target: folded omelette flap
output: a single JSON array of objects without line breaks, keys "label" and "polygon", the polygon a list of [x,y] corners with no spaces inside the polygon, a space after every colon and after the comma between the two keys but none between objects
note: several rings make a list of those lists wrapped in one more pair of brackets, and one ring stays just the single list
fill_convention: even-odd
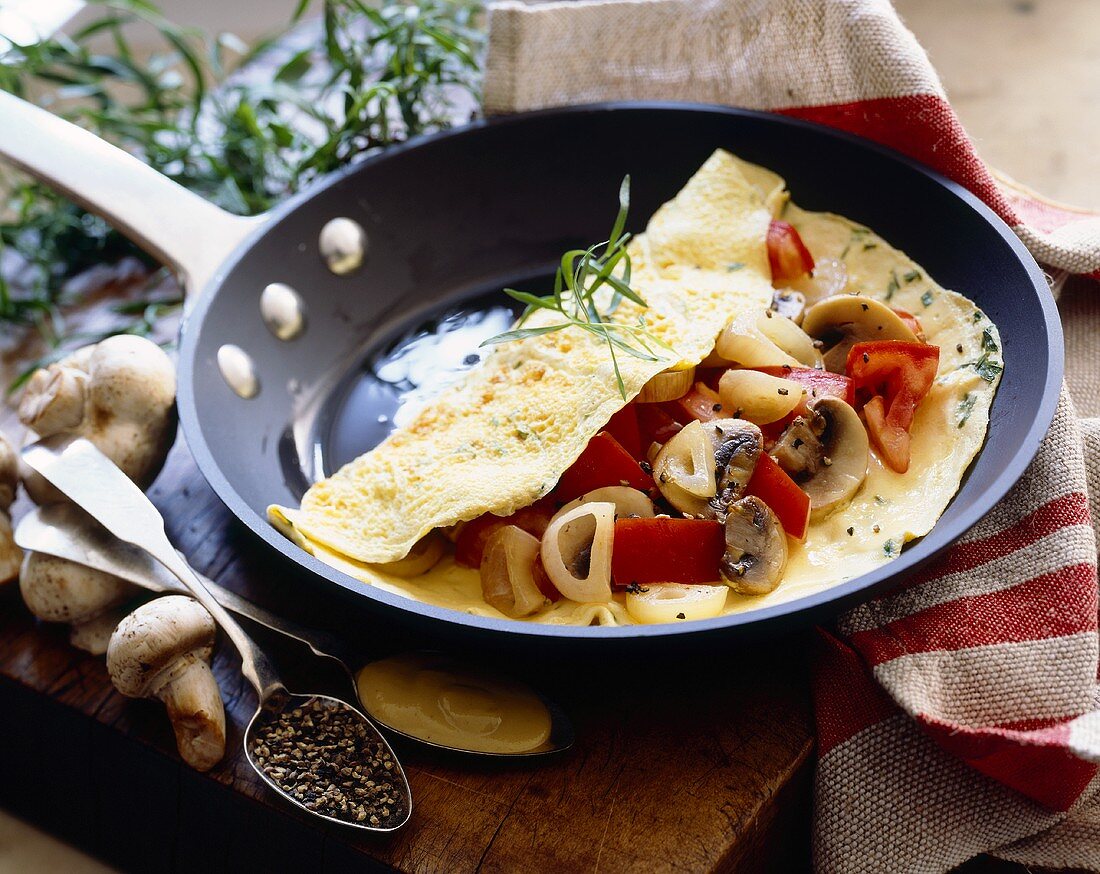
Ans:
[{"label": "folded omelette flap", "polygon": [[[292,521],[296,529],[312,541],[360,562],[380,563],[401,559],[427,532],[490,512],[505,516],[545,495],[610,417],[626,403],[619,391],[606,343],[578,328],[567,329],[498,345],[468,376],[433,399],[408,426],[392,433],[383,443],[309,489]],[[657,373],[680,362],[697,363],[711,351],[717,335],[732,315],[746,308],[768,306],[772,293],[765,241],[771,210],[783,180],[719,150],[701,167],[675,199],[661,207],[649,222],[646,233],[631,241],[632,285],[649,304],[647,310],[625,301],[615,312],[616,321],[634,323],[643,313],[649,330],[674,350],[658,362],[620,355],[618,364],[630,399]],[[525,323],[528,327],[555,323],[555,313],[540,309]]]}]

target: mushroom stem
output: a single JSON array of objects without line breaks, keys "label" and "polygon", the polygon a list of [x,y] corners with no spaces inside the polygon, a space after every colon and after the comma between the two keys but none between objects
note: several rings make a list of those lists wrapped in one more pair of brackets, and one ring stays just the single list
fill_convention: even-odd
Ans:
[{"label": "mushroom stem", "polygon": [[218,686],[208,662],[190,654],[185,668],[155,694],[166,706],[181,757],[192,767],[200,771],[207,771],[221,760],[225,747],[225,715]]}]

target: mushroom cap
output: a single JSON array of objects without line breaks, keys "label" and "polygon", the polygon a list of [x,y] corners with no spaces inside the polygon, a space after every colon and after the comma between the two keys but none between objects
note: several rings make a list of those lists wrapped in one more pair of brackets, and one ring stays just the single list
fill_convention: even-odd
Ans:
[{"label": "mushroom cap", "polygon": [[28,609],[40,619],[51,622],[82,623],[90,620],[131,597],[138,590],[134,585],[118,577],[68,560],[43,553],[30,552],[25,555],[19,581],[21,594]]},{"label": "mushroom cap", "polygon": [[821,438],[824,455],[831,461],[829,465],[822,464],[810,478],[799,484],[811,500],[811,519],[819,519],[847,504],[866,479],[869,461],[869,442],[867,432],[854,409],[840,398],[822,396],[809,404],[810,409],[824,417],[826,424]]},{"label": "mushroom cap", "polygon": [[121,334],[107,338],[96,344],[88,362],[89,386],[89,399],[100,410],[109,411],[115,417],[142,424],[162,420],[173,406],[176,392],[176,379],[173,364],[163,349],[148,339],[134,335]]},{"label": "mushroom cap", "polygon": [[760,595],[769,593],[779,585],[788,560],[788,547],[786,534],[780,521],[766,503],[754,496],[748,496],[730,505],[727,511],[725,526],[726,549],[720,564],[722,575],[730,587],[741,594]]},{"label": "mushroom cap", "polygon": [[906,323],[888,306],[880,301],[858,295],[842,294],[827,298],[815,304],[806,311],[801,327],[808,335],[832,344],[823,357],[826,368],[831,372],[845,373],[848,352],[855,343],[867,341],[896,340],[916,342],[916,336]]},{"label": "mushroom cap", "polygon": [[128,697],[149,697],[186,670],[197,659],[209,661],[215,640],[216,626],[208,612],[196,601],[184,595],[171,595],[156,599],[143,605],[121,621],[112,636],[107,652],[107,668],[117,690]]}]

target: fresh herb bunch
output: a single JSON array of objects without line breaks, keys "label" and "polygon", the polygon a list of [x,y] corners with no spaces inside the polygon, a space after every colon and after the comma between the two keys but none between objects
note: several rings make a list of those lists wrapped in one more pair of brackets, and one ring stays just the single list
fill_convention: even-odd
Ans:
[{"label": "fresh herb bunch", "polygon": [[[556,271],[553,292],[542,297],[507,287],[504,293],[526,306],[515,328],[487,339],[482,346],[502,343],[577,327],[600,338],[607,343],[619,391],[625,401],[627,394],[619,365],[617,350],[646,361],[659,361],[666,357],[654,351],[654,345],[671,352],[671,347],[649,331],[643,314],[638,316],[636,323],[616,322],[611,318],[624,298],[643,308],[649,306],[631,286],[631,261],[627,246],[631,235],[624,230],[629,209],[630,177],[625,176],[619,189],[619,209],[608,240],[583,249],[571,249],[564,254]],[[548,310],[558,314],[562,320],[549,325],[526,328],[521,326],[538,310]],[[600,298],[606,299],[606,305],[601,309]]]},{"label": "fresh herb bunch", "polygon": [[[0,88],[31,99],[141,158],[161,173],[236,214],[255,214],[370,150],[451,124],[456,100],[472,101],[478,89],[479,0],[434,0],[388,3],[377,9],[357,0],[324,0],[319,24],[302,21],[312,4],[301,0],[286,30],[250,46],[227,34],[214,38],[170,22],[148,0],[93,0],[97,18],[77,32],[30,45],[11,45],[0,39]],[[0,211],[0,326],[33,325],[55,351],[77,338],[64,335],[62,307],[74,302],[65,290],[70,279],[90,267],[133,255],[150,265],[149,258],[106,224],[40,183],[1,169],[0,187],[6,194],[6,208]],[[163,297],[125,304],[118,330],[147,331],[150,319],[171,307]],[[129,36],[135,27],[153,31],[158,43],[152,54],[140,55]]]}]

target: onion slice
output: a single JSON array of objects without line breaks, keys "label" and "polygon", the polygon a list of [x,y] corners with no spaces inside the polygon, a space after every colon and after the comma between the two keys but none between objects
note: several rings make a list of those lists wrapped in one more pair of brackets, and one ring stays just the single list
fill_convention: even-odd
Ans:
[{"label": "onion slice", "polygon": [[544,568],[551,582],[564,597],[579,603],[604,603],[611,600],[611,559],[614,535],[615,504],[611,502],[589,502],[570,509],[563,509],[554,516],[542,538],[541,553]]},{"label": "onion slice", "polygon": [[695,366],[684,369],[674,369],[662,371],[649,380],[634,400],[639,403],[657,403],[675,400],[686,395],[694,383],[695,371]]},{"label": "onion slice", "polygon": [[652,518],[655,514],[654,506],[648,495],[636,489],[626,486],[607,486],[589,492],[564,505],[558,513],[570,511],[586,503],[601,502],[610,502],[614,504],[616,517],[629,517]]},{"label": "onion slice", "polygon": [[539,540],[513,524],[500,528],[491,535],[486,542],[480,569],[482,593],[486,602],[509,617],[518,618],[529,615],[543,606],[547,602],[534,580],[534,566],[539,554]]},{"label": "onion slice", "polygon": [[626,594],[626,608],[629,615],[640,624],[653,624],[710,618],[720,615],[725,605],[728,588],[723,585],[692,585],[671,583],[649,585]]},{"label": "onion slice", "polygon": [[433,531],[416,543],[404,558],[391,562],[370,565],[374,568],[384,573],[403,578],[410,578],[418,576],[430,570],[443,556],[445,549],[445,538],[437,532]]},{"label": "onion slice", "polygon": [[760,425],[771,423],[784,418],[797,407],[803,396],[803,387],[794,381],[751,370],[729,370],[720,378],[719,395],[724,409],[734,411],[734,415]]}]

